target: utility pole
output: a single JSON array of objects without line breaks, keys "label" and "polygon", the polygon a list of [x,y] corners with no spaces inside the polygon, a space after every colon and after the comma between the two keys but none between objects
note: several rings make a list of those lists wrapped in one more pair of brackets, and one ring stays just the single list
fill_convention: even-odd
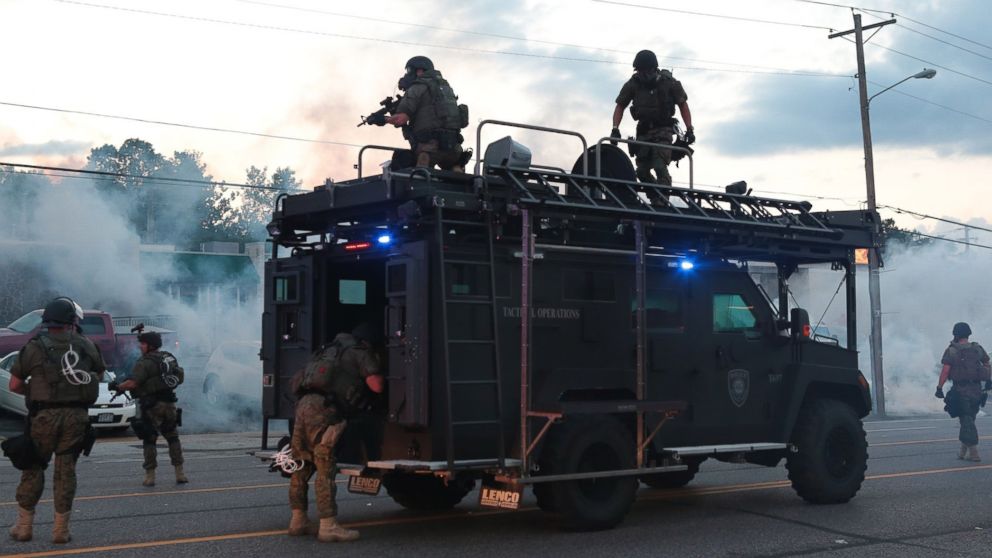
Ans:
[{"label": "utility pole", "polygon": [[[876,220],[874,226],[873,245],[869,251],[869,295],[871,320],[870,339],[872,386],[874,394],[875,411],[878,416],[885,416],[882,338],[881,327],[880,278],[880,248],[878,241],[881,232],[880,223]],[[895,23],[895,19],[889,20],[862,27],[860,14],[854,14],[854,29],[829,35],[830,39],[854,33],[855,37],[858,71],[860,102],[865,158],[865,168],[867,188],[867,203],[869,212],[873,217],[877,215],[872,145],[869,112],[869,99],[867,93],[867,82],[864,55],[864,44],[863,31]]]}]

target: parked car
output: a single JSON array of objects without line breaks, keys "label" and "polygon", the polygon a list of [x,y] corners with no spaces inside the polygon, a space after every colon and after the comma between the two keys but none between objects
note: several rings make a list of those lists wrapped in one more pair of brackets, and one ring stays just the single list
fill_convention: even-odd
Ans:
[{"label": "parked car", "polygon": [[255,411],[260,406],[262,390],[262,366],[259,355],[261,345],[260,341],[226,341],[217,346],[208,359],[203,371],[202,392],[209,405],[233,404],[233,408]]},{"label": "parked car", "polygon": [[[136,405],[126,394],[114,398],[115,394],[108,389],[108,383],[116,378],[113,372],[109,371],[103,377],[100,386],[98,399],[89,409],[90,421],[94,428],[122,432],[128,428],[134,419],[136,412]],[[18,356],[19,352],[13,352],[0,359],[0,409],[12,413],[23,416],[28,415],[24,396],[9,391],[10,372]]]},{"label": "parked car", "polygon": [[[129,328],[115,329],[111,315],[106,312],[94,310],[85,310],[80,325],[83,334],[97,345],[110,369],[121,371],[129,371],[140,354],[137,341],[137,333],[132,333]],[[5,328],[0,328],[0,354],[7,354],[17,351],[42,330],[42,310],[38,309],[23,315]],[[165,329],[146,326],[143,331],[161,333],[163,338],[163,347],[167,350],[175,350],[178,344],[175,332]]]}]

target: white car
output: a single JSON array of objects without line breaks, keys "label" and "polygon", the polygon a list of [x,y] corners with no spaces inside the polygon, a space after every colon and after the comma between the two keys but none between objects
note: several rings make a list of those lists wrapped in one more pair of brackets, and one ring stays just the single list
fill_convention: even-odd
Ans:
[{"label": "white car", "polygon": [[[109,371],[104,374],[100,387],[98,399],[89,409],[90,422],[94,428],[121,431],[126,430],[135,418],[136,406],[134,402],[124,394],[114,398],[115,394],[108,389],[108,383],[114,379],[114,373]],[[9,390],[10,372],[18,356],[17,351],[0,359],[0,409],[23,416],[27,414],[24,396],[19,394],[13,393]]]},{"label": "white car", "polygon": [[211,405],[234,404],[235,408],[242,407],[246,410],[260,410],[262,391],[262,364],[259,357],[261,341],[228,341],[220,344],[211,354],[205,366],[202,392],[207,402]]}]

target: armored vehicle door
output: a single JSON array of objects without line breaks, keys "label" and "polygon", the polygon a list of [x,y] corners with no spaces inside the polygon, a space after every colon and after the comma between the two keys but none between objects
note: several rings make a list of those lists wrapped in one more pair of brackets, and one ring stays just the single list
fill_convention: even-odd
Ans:
[{"label": "armored vehicle door", "polygon": [[274,418],[289,418],[293,416],[295,400],[290,383],[293,374],[307,363],[313,349],[314,338],[312,309],[314,302],[314,255],[304,255],[299,257],[270,260],[265,267],[265,283],[266,287],[262,325],[263,395],[263,416]]},{"label": "armored vehicle door", "polygon": [[774,341],[770,333],[774,315],[747,274],[737,270],[707,272],[703,283],[705,287],[695,301],[697,315],[696,326],[700,331],[697,349],[700,382],[694,393],[694,423],[705,432],[712,443],[728,443],[764,440],[770,435],[768,426],[772,419],[782,384],[783,359],[788,357],[788,347]]},{"label": "armored vehicle door", "polygon": [[387,306],[385,318],[387,335],[389,419],[405,425],[427,425],[428,411],[428,306],[428,291],[427,287],[428,267],[426,241],[406,243],[388,258],[385,269]]}]

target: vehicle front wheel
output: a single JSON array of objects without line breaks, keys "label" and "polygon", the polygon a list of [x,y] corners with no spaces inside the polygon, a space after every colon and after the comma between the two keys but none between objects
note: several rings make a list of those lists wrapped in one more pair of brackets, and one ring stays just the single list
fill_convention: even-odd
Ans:
[{"label": "vehicle front wheel", "polygon": [[792,442],[796,450],[788,454],[786,465],[789,479],[798,495],[808,502],[819,504],[831,504],[848,502],[859,490],[865,477],[868,456],[866,435],[861,420],[850,405],[834,399],[817,399],[805,405],[801,411],[793,432]]},{"label": "vehicle front wheel", "polygon": [[474,487],[474,480],[470,478],[456,477],[445,483],[444,479],[430,475],[422,475],[399,473],[391,473],[383,476],[383,484],[389,495],[395,502],[408,509],[426,511],[437,511],[450,509],[459,503]]},{"label": "vehicle front wheel", "polygon": [[[541,459],[551,465],[549,474],[570,474],[635,469],[635,445],[629,430],[613,417],[583,418],[568,419],[553,429]],[[566,528],[578,530],[598,530],[612,528],[621,522],[630,509],[636,495],[637,481],[634,476],[549,482],[547,488],[540,488],[536,494],[547,502],[543,508],[555,510]]]}]

